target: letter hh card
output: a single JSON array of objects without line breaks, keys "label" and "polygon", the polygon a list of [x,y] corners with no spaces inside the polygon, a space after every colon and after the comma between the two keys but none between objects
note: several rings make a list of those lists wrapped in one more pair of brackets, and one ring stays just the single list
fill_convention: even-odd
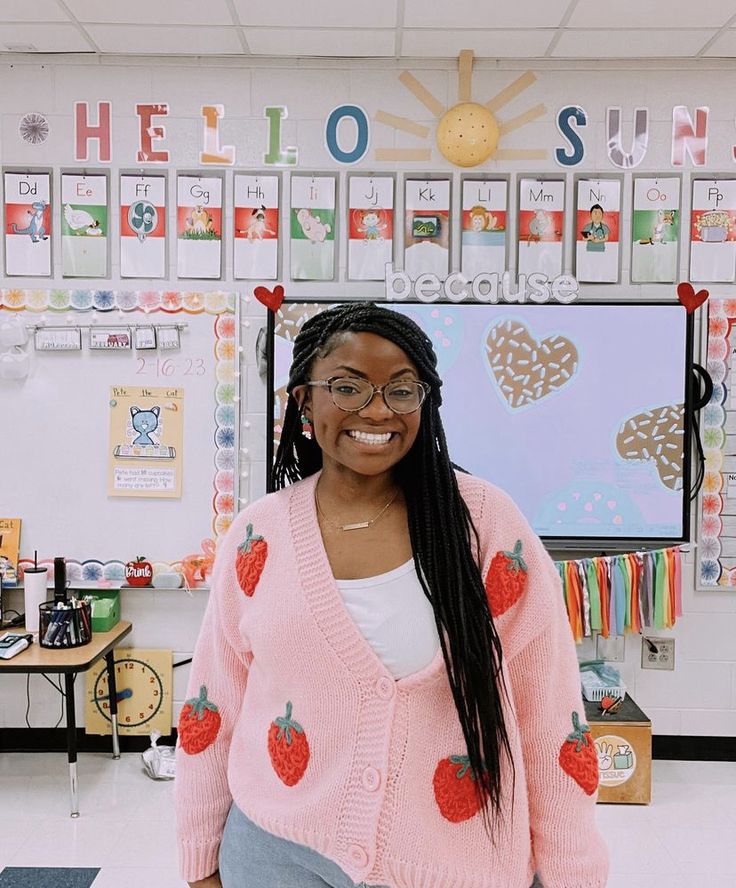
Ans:
[{"label": "letter hh card", "polygon": [[246,280],[277,280],[279,276],[279,177],[275,175],[253,175],[235,174],[234,182],[234,278]]},{"label": "letter hh card", "polygon": [[673,282],[677,281],[680,216],[680,179],[676,177],[634,177],[632,240],[631,280],[636,283]]},{"label": "letter hh card", "polygon": [[91,175],[61,174],[61,188],[62,210],[61,216],[62,246],[62,276],[67,277],[106,277],[108,273],[108,180],[106,175]]},{"label": "letter hh card", "polygon": [[6,172],[4,176],[5,194],[5,275],[38,276],[50,276],[52,272],[51,265],[51,177],[49,173],[16,173]]},{"label": "letter hh card", "polygon": [[701,282],[733,282],[736,276],[736,180],[723,180],[704,179],[693,181],[690,242],[690,280]]},{"label": "letter hh card", "polygon": [[291,273],[292,280],[335,280],[336,177],[332,175],[326,176],[313,176],[292,174],[291,179],[291,206],[290,229]]},{"label": "letter hh card", "polygon": [[163,278],[167,273],[166,240],[166,180],[165,176],[120,175],[120,188],[121,215],[120,220],[120,277]]},{"label": "letter hh card", "polygon": [[578,179],[577,187],[576,238],[575,266],[577,281],[617,283],[619,279],[619,244],[621,185],[620,179],[591,179]]},{"label": "letter hh card", "polygon": [[222,215],[223,181],[220,176],[196,176],[178,175],[177,180],[177,274],[179,278],[220,279],[222,272]]},{"label": "letter hh card", "polygon": [[502,274],[506,268],[506,246],[508,184],[506,180],[485,180],[465,178],[462,185],[462,205],[461,266],[463,274],[471,280],[482,272]]},{"label": "letter hh card", "polygon": [[520,184],[518,231],[518,257],[517,268],[518,274],[529,274],[539,271],[551,279],[562,273],[565,187],[564,180],[553,180],[521,179]]},{"label": "letter hh card", "polygon": [[408,178],[405,182],[405,228],[404,269],[411,279],[415,280],[420,274],[434,274],[442,280],[447,276],[449,269],[450,231],[449,217],[450,203],[450,179],[421,180]]},{"label": "letter hh card", "polygon": [[354,175],[349,177],[349,206],[348,279],[382,281],[385,277],[385,265],[393,261],[393,235],[394,179],[390,176],[377,176],[373,177]]}]

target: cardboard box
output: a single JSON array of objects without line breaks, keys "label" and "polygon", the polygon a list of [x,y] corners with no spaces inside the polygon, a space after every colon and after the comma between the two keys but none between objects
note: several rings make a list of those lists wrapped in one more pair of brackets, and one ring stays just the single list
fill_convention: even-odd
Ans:
[{"label": "cardboard box", "polygon": [[600,703],[585,701],[586,721],[590,728],[598,754],[600,774],[598,801],[602,803],[647,804],[651,803],[651,757],[652,753],[651,722],[643,712],[627,694],[617,713],[608,716],[600,712]]}]

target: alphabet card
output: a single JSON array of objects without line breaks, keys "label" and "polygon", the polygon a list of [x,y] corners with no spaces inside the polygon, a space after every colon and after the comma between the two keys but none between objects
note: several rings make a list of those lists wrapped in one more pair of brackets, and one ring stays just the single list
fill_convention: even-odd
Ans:
[{"label": "alphabet card", "polygon": [[443,279],[447,276],[449,268],[450,232],[449,218],[450,204],[450,179],[421,180],[415,179],[405,179],[405,228],[404,269],[412,280],[425,273],[434,274]]},{"label": "alphabet card", "polygon": [[518,258],[517,269],[519,274],[544,273],[551,279],[562,273],[565,187],[564,180],[542,180],[521,178],[520,183],[518,233]]},{"label": "alphabet card", "polygon": [[333,280],[335,276],[335,240],[336,176],[321,176],[291,175],[291,215],[290,219],[291,279],[296,280]]},{"label": "alphabet card", "polygon": [[5,172],[4,177],[5,211],[5,275],[38,276],[50,276],[52,272],[51,263],[51,177],[49,173],[17,173]]},{"label": "alphabet card", "polygon": [[182,479],[183,404],[184,390],[180,388],[121,386],[110,388],[110,436],[108,484],[107,496],[177,498],[181,496]]},{"label": "alphabet card", "polygon": [[690,280],[708,282],[733,282],[736,277],[736,180],[704,180],[693,180],[690,243]]},{"label": "alphabet card", "polygon": [[576,249],[575,257],[577,281],[615,283],[619,281],[621,185],[620,179],[579,179],[577,183]]},{"label": "alphabet card", "polygon": [[184,279],[194,278],[217,279],[221,278],[222,256],[222,222],[223,180],[218,176],[199,176],[177,175],[177,276]]},{"label": "alphabet card", "polygon": [[483,272],[502,274],[506,268],[508,184],[506,180],[485,180],[466,178],[462,184],[462,222],[461,245],[461,271],[469,280]]},{"label": "alphabet card", "polygon": [[393,235],[394,179],[390,176],[371,177],[354,175],[349,177],[349,207],[348,280],[385,280],[385,264],[393,262]]},{"label": "alphabet card", "polygon": [[279,177],[275,175],[249,175],[235,174],[234,182],[234,278],[239,279],[277,280],[279,276]]},{"label": "alphabet card", "polygon": [[164,278],[167,272],[166,241],[166,180],[165,176],[120,175],[120,188],[121,215],[120,220],[120,277],[151,278]]},{"label": "alphabet card", "polygon": [[635,283],[673,282],[677,280],[680,215],[680,179],[676,177],[655,178],[635,177],[632,232],[632,242],[631,281]]},{"label": "alphabet card", "polygon": [[61,174],[62,277],[106,277],[108,270],[108,180],[106,175],[89,175]]}]

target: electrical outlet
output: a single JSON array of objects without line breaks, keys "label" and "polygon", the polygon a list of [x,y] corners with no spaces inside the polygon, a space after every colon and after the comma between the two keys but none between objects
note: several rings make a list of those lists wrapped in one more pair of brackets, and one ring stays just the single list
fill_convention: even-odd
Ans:
[{"label": "electrical outlet", "polygon": [[641,665],[642,669],[674,670],[675,666],[675,638],[662,638],[642,636],[642,656]]},{"label": "electrical outlet", "polygon": [[597,636],[596,650],[597,658],[609,662],[625,662],[625,637],[622,635],[616,635],[606,638],[601,635]]}]

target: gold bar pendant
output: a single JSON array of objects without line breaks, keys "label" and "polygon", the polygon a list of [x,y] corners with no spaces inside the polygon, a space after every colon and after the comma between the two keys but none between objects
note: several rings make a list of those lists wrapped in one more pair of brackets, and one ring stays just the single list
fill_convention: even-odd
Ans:
[{"label": "gold bar pendant", "polygon": [[343,531],[347,531],[359,529],[364,529],[370,527],[370,522],[366,521],[366,522],[357,523],[340,526]]}]

